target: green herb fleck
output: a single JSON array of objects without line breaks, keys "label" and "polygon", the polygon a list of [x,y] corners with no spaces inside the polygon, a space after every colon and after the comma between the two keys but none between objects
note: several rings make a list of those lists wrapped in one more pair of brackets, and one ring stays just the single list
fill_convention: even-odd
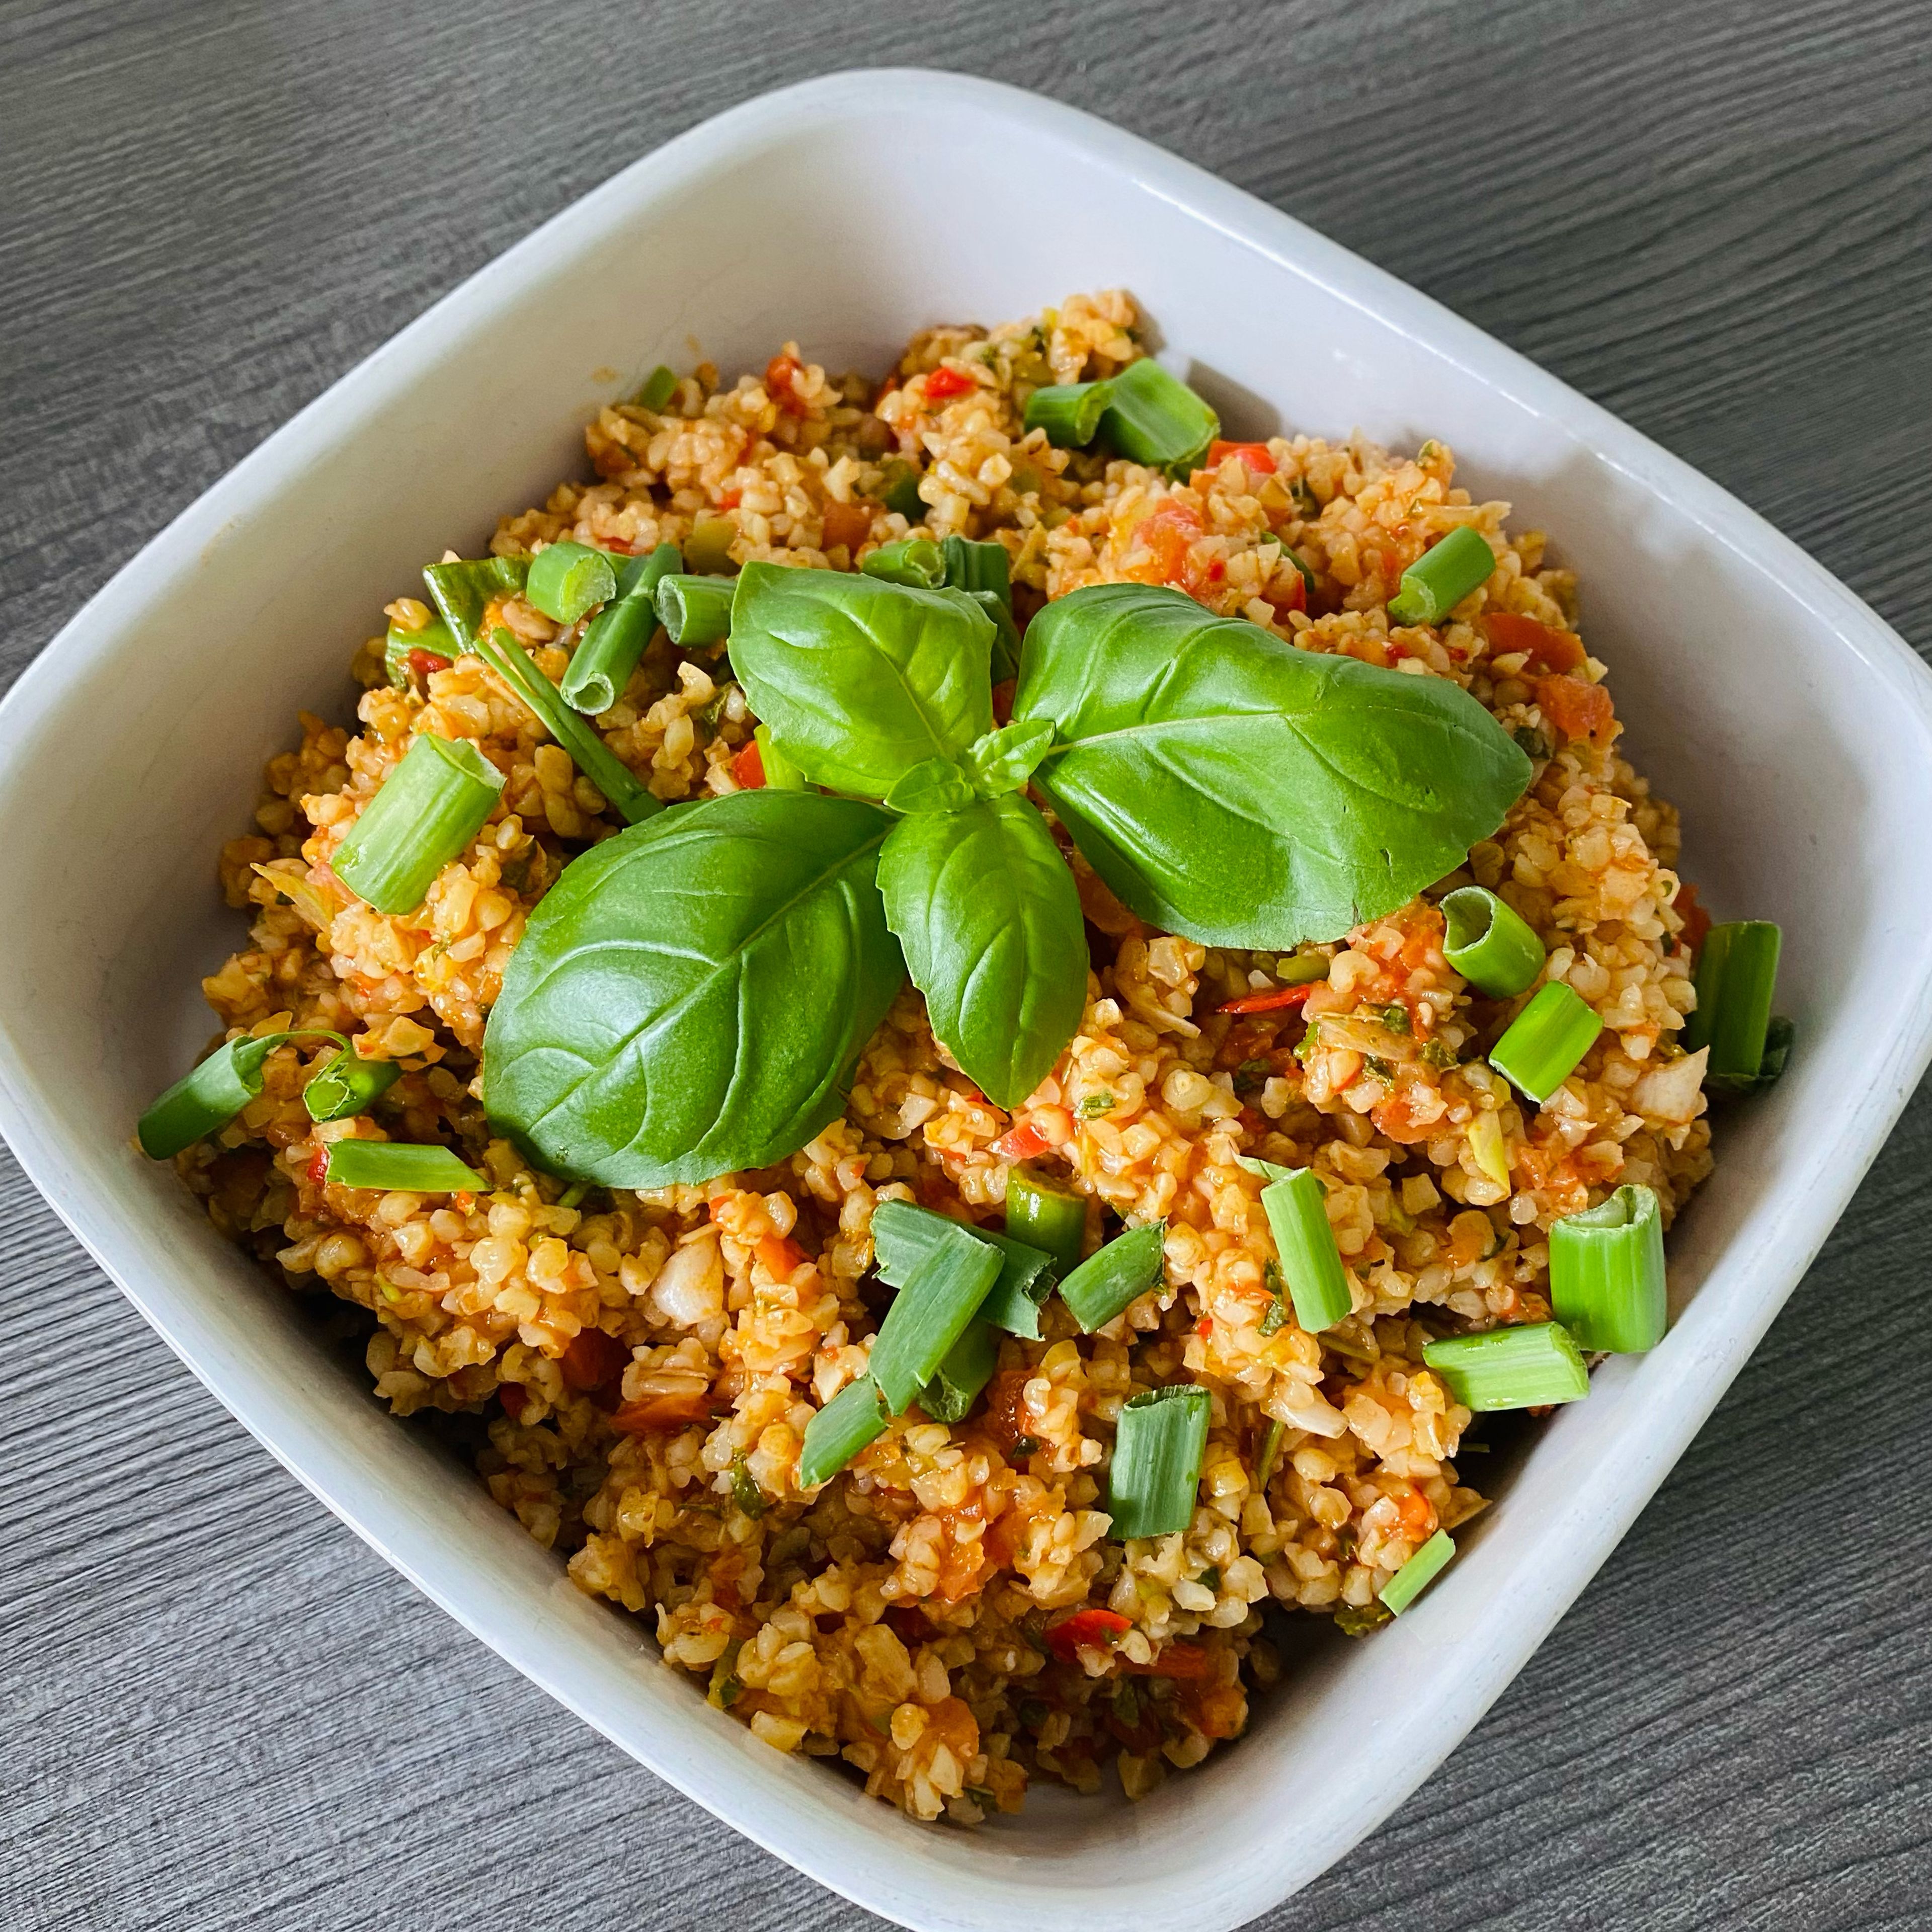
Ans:
[{"label": "green herb fleck", "polygon": [[1393,1081],[1394,1068],[1390,1060],[1375,1056],[1365,1057],[1364,1066],[1372,1076],[1386,1082]]},{"label": "green herb fleck", "polygon": [[1252,1059],[1240,1064],[1235,1070],[1234,1083],[1237,1093],[1250,1092],[1263,1086],[1274,1072],[1272,1063],[1265,1059]]},{"label": "green herb fleck", "polygon": [[1077,1110],[1080,1118],[1090,1119],[1111,1112],[1118,1103],[1116,1096],[1109,1091],[1088,1094],[1079,1102]]},{"label": "green herb fleck", "polygon": [[742,1646],[742,1641],[734,1641],[718,1658],[710,1678],[706,1700],[716,1708],[728,1710],[742,1693],[743,1686],[735,1670],[736,1660]]},{"label": "green herb fleck", "polygon": [[1337,1606],[1334,1619],[1338,1628],[1349,1636],[1362,1636],[1390,1620],[1390,1613],[1378,1601],[1359,1609],[1345,1604]]},{"label": "green herb fleck", "polygon": [[998,1801],[994,1793],[986,1787],[968,1786],[964,1788],[964,1795],[982,1810],[992,1811],[998,1809]]},{"label": "green herb fleck", "polygon": [[733,1456],[731,1486],[734,1503],[744,1514],[755,1520],[764,1516],[769,1504],[760,1486],[749,1469],[746,1454],[741,1451]]},{"label": "green herb fleck", "polygon": [[1222,1575],[1219,1567],[1210,1566],[1202,1572],[1194,1580],[1200,1586],[1218,1593],[1222,1586]]},{"label": "green herb fleck", "polygon": [[1287,1312],[1285,1303],[1278,1293],[1264,1315],[1259,1326],[1259,1334],[1264,1338],[1273,1336],[1284,1325],[1287,1318]]},{"label": "green herb fleck", "polygon": [[1391,1034],[1406,1036],[1412,1033],[1412,1024],[1410,1014],[1406,1005],[1398,1000],[1381,1010],[1379,1017],[1384,1028]]},{"label": "green herb fleck", "polygon": [[1457,1063],[1454,1050],[1446,1042],[1438,1039],[1431,1039],[1424,1043],[1420,1051],[1420,1058],[1424,1064],[1433,1068],[1444,1070],[1454,1067]]},{"label": "green herb fleck", "polygon": [[1510,734],[1515,742],[1532,760],[1545,760],[1551,757],[1554,746],[1547,734],[1537,728],[1521,725]]},{"label": "green herb fleck", "polygon": [[1036,1732],[1047,1724],[1052,1714],[1049,1706],[1038,1700],[1028,1699],[1021,1700],[1016,1708],[1022,1725],[1030,1731]]},{"label": "green herb fleck", "polygon": [[1122,1726],[1132,1730],[1138,1724],[1140,1716],[1140,1701],[1132,1680],[1124,1678],[1117,1684],[1112,1694],[1111,1702],[1113,1715]]},{"label": "green herb fleck", "polygon": [[1011,1457],[1015,1460],[1022,1460],[1032,1456],[1038,1452],[1041,1446],[1038,1438],[1030,1435],[1018,1437],[1011,1446]]}]

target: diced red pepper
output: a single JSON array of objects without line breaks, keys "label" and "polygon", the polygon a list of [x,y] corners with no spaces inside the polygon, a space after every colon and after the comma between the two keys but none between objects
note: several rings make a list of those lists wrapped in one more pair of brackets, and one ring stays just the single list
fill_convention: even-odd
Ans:
[{"label": "diced red pepper", "polygon": [[741,489],[734,488],[719,493],[717,507],[722,510],[734,511],[741,506],[743,493]]},{"label": "diced red pepper", "polygon": [[766,782],[760,750],[755,740],[748,742],[732,759],[731,770],[734,780],[742,789],[763,788]]},{"label": "diced red pepper", "polygon": [[978,386],[968,375],[943,365],[926,376],[926,394],[929,401],[941,401],[969,393]]},{"label": "diced red pepper", "polygon": [[580,1393],[602,1387],[619,1377],[631,1360],[631,1351],[617,1339],[597,1328],[584,1328],[571,1340],[559,1364],[566,1386]]},{"label": "diced red pepper", "polygon": [[1077,1651],[1083,1648],[1099,1650],[1110,1650],[1132,1627],[1130,1619],[1105,1608],[1091,1607],[1078,1610],[1047,1628],[1043,1635],[1048,1646],[1060,1661],[1070,1664],[1078,1663]]},{"label": "diced red pepper", "polygon": [[1196,1334],[1204,1340],[1210,1337],[1214,1331],[1214,1324],[1211,1316],[1203,1316],[1196,1324]]},{"label": "diced red pepper", "polygon": [[991,1150],[1000,1158],[1012,1163],[1028,1160],[1048,1151],[1051,1144],[1030,1121],[1016,1126],[1006,1135],[994,1142]]},{"label": "diced red pepper", "polygon": [[1280,614],[1306,610],[1307,584],[1299,570],[1292,570],[1288,574],[1290,580],[1282,587],[1270,590],[1265,599]]},{"label": "diced red pepper", "polygon": [[448,658],[424,649],[418,648],[410,650],[406,655],[406,661],[410,671],[419,681],[425,681],[431,673],[448,669],[452,662]]},{"label": "diced red pepper", "polygon": [[1238,458],[1252,473],[1257,475],[1276,474],[1276,465],[1267,445],[1262,442],[1240,442],[1217,440],[1210,444],[1208,460],[1208,468],[1216,469],[1230,456]]},{"label": "diced red pepper", "polygon": [[1122,1671],[1132,1675],[1166,1677],[1183,1681],[1196,1679],[1205,1675],[1209,1664],[1209,1653],[1204,1646],[1178,1641],[1167,1643],[1152,1662],[1144,1666],[1123,1658],[1119,1666]]},{"label": "diced red pepper", "polygon": [[1193,567],[1192,545],[1206,531],[1199,516],[1186,505],[1168,500],[1133,527],[1136,542],[1146,548],[1152,560],[1151,566],[1138,566],[1136,573],[1142,580],[1170,584],[1193,595],[1203,587],[1202,575]]},{"label": "diced red pepper", "polygon": [[318,1143],[310,1158],[307,1171],[307,1177],[310,1185],[319,1189],[326,1184],[328,1159],[328,1149],[326,1144]]},{"label": "diced red pepper", "polygon": [[778,1280],[786,1280],[808,1258],[802,1248],[788,1238],[771,1236],[760,1240],[757,1247],[758,1258],[770,1274]]},{"label": "diced red pepper", "polygon": [[807,413],[807,406],[802,398],[801,381],[805,372],[802,365],[790,356],[781,354],[771,358],[765,371],[765,386],[770,398],[783,410],[797,417]]},{"label": "diced red pepper", "polygon": [[1603,686],[1567,674],[1539,677],[1534,686],[1537,701],[1546,718],[1566,740],[1586,741],[1600,750],[1610,744],[1615,719],[1611,697]]},{"label": "diced red pepper", "polygon": [[1587,657],[1580,639],[1569,631],[1558,629],[1520,614],[1498,611],[1486,613],[1480,621],[1494,652],[1499,655],[1522,653],[1544,670],[1558,674],[1584,670]]},{"label": "diced red pepper", "polygon": [[671,1432],[708,1419],[717,1406],[711,1391],[687,1395],[656,1395],[624,1403],[611,1415],[612,1425],[622,1433],[641,1435]]},{"label": "diced red pepper", "polygon": [[530,1393],[521,1384],[512,1382],[500,1384],[498,1392],[502,1406],[506,1415],[514,1422],[520,1422],[523,1415],[532,1398]]},{"label": "diced red pepper", "polygon": [[872,512],[863,504],[842,502],[834,500],[825,504],[822,519],[824,548],[828,550],[841,547],[854,550],[863,543],[872,531]]},{"label": "diced red pepper", "polygon": [[1292,986],[1256,992],[1223,1003],[1214,1010],[1221,1014],[1249,1014],[1281,1010],[1298,1006],[1307,999],[1320,982],[1309,982]]}]

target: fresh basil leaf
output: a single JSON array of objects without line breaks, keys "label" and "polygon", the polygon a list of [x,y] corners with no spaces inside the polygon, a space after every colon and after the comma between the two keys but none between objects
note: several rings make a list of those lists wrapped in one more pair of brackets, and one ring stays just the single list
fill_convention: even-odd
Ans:
[{"label": "fresh basil leaf", "polygon": [[1030,626],[1013,716],[1051,722],[1058,741],[1033,776],[1077,844],[1118,898],[1150,923],[1210,944],[1273,947],[1339,938],[1360,922],[1390,913],[1465,860],[1471,845],[1493,832],[1531,778],[1532,763],[1483,706],[1448,680],[1385,671],[1348,657],[1306,652],[1244,620],[1211,616],[1180,591],[1112,583],[1080,589],[1046,607]]},{"label": "fresh basil leaf", "polygon": [[990,589],[968,590],[953,588],[948,594],[968,599],[984,612],[995,627],[990,662],[990,677],[994,685],[1017,678],[1022,644],[1010,603]]},{"label": "fresh basil leaf", "polygon": [[965,764],[980,795],[990,797],[1023,788],[1052,743],[1052,727],[1044,721],[1034,720],[1009,724],[979,740],[970,750]]},{"label": "fresh basil leaf", "polygon": [[1022,796],[1010,793],[949,814],[908,817],[892,828],[880,860],[879,880],[888,922],[902,942],[912,979],[926,997],[933,1030],[962,1069],[998,1106],[1011,1108],[1025,1099],[1051,1070],[1078,1024],[1085,1004],[1089,961],[1077,888],[1043,818]]},{"label": "fresh basil leaf", "polygon": [[902,959],[886,925],[875,880],[880,849],[892,820],[874,806],[814,794],[754,790],[674,808],[596,846],[572,862],[536,908],[509,964],[484,1036],[484,1100],[488,1117],[553,1172],[608,1186],[654,1188],[769,1165],[792,1154],[838,1114],[850,1066],[903,982]]},{"label": "fresh basil leaf", "polygon": [[952,812],[970,804],[976,795],[972,783],[957,762],[950,759],[933,758],[914,767],[896,782],[884,801],[890,810],[905,814]]},{"label": "fresh basil leaf", "polygon": [[731,662],[754,712],[811,781],[843,791],[882,800],[904,774],[929,759],[958,758],[992,726],[988,670],[994,626],[974,601],[959,593],[891,584],[863,574],[751,562],[739,574],[731,619]]}]

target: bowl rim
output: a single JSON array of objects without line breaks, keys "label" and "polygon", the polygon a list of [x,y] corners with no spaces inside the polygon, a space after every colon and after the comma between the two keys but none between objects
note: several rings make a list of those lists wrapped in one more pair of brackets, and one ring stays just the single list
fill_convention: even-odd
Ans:
[{"label": "bowl rim", "polygon": [[[1438,303],[1242,190],[1096,117],[999,82],[926,69],[887,68],[833,73],[763,94],[698,124],[572,202],[442,297],[299,411],[147,542],[48,644],[0,700],[0,766],[82,686],[126,622],[185,575],[234,514],[326,448],[361,434],[396,395],[499,311],[525,284],[572,257],[618,216],[784,136],[921,102],[1074,148],[1115,176],[1123,196],[1146,193],[1399,333],[1538,418],[1737,557],[1778,577],[1800,608],[1862,662],[1932,740],[1932,676],[1901,638],[1800,548],[1688,464]],[[814,1802],[766,1802],[725,1752],[682,1757],[674,1736],[639,1743],[597,1705],[584,1676],[548,1660],[338,1494],[353,1450],[326,1444],[252,1395],[246,1364],[214,1361],[176,1331],[152,1289],[167,1271],[142,1254],[131,1222],[68,1179],[58,1114],[0,1023],[0,1132],[63,1221],[192,1371],[300,1481],[460,1622],[653,1772],[756,1842],[854,1902],[910,1925],[965,1928],[1004,1924],[1025,1900],[1022,1878],[982,1874],[976,1905],[922,1897],[918,1872],[958,1874],[880,1832],[877,1858],[845,1862],[841,1832],[814,1830]],[[1831,1231],[1932,1055],[1932,956],[1871,1054],[1884,1078],[1846,1133],[1821,1159],[1812,1185],[1753,1211],[1732,1242],[1762,1283],[1748,1319],[1678,1350],[1655,1386],[1664,1417],[1629,1462],[1587,1484],[1566,1532],[1575,1547],[1468,1669],[1453,1696],[1383,1760],[1323,1840],[1324,1862],[1341,1854],[1424,1781],[1516,1674],[1675,1464]],[[1165,1902],[1207,1926],[1238,1924],[1275,1904],[1292,1887],[1251,1865],[1204,1892],[1176,1886]],[[1074,1924],[1058,1900],[1034,1914],[1041,1927]]]}]

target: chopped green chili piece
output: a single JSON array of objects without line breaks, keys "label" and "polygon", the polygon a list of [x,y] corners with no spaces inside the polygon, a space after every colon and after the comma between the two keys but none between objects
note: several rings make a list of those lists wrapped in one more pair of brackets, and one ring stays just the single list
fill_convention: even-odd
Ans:
[{"label": "chopped green chili piece", "polygon": [[772,790],[803,790],[807,782],[801,770],[777,745],[766,726],[760,723],[754,728],[754,735],[766,788]]},{"label": "chopped green chili piece", "polygon": [[807,1426],[802,1441],[796,1478],[800,1490],[810,1490],[823,1484],[842,1469],[888,1428],[890,1417],[874,1379],[868,1374],[854,1382],[815,1413]]},{"label": "chopped green chili piece", "polygon": [[974,1319],[917,1397],[920,1407],[930,1419],[950,1424],[963,1421],[997,1367],[998,1346],[996,1333],[983,1316]]},{"label": "chopped green chili piece", "polygon": [[1030,1167],[1021,1166],[1010,1171],[1006,1199],[1006,1223],[1007,1234],[1049,1255],[1061,1276],[1070,1273],[1079,1266],[1086,1224],[1087,1211],[1085,1198],[1069,1187],[1052,1181]]},{"label": "chopped green chili piece", "polygon": [[998,1250],[959,1224],[949,1223],[910,1271],[888,1310],[872,1345],[870,1372],[892,1414],[902,1413],[931,1380],[979,1310],[1002,1270],[1003,1257]]},{"label": "chopped green chili piece", "polygon": [[1122,1540],[1159,1536],[1186,1530],[1191,1522],[1211,1412],[1211,1397],[1207,1388],[1178,1383],[1136,1396],[1122,1406],[1109,1478],[1108,1510],[1112,1519],[1111,1534]]},{"label": "chopped green chili piece", "polygon": [[662,802],[656,798],[613,754],[593,728],[566,704],[557,688],[506,629],[476,638],[472,649],[508,686],[569,754],[581,772],[629,824],[638,824],[663,808]]},{"label": "chopped green chili piece", "polygon": [[1060,448],[1084,448],[1092,442],[1100,430],[1102,416],[1113,400],[1113,384],[1104,381],[1051,386],[1035,390],[1027,402],[1023,419],[1024,430],[1043,429],[1050,443]]},{"label": "chopped green chili piece", "polygon": [[1541,971],[1545,957],[1544,947],[1526,921],[1497,895],[1480,886],[1470,886],[1450,892],[1440,903],[1447,926],[1444,956],[1451,966],[1480,992],[1496,998],[1513,998],[1526,990]]},{"label": "chopped green chili piece", "polygon": [[924,519],[927,508],[918,491],[920,472],[914,465],[902,459],[895,459],[884,466],[879,499],[888,509],[904,517],[909,523],[917,524]]},{"label": "chopped green chili piece", "polygon": [[1422,554],[1402,575],[1400,590],[1387,604],[1389,619],[1400,625],[1438,625],[1454,608],[1486,581],[1496,568],[1496,555],[1486,538],[1472,525],[1458,525]]},{"label": "chopped green chili piece", "polygon": [[1603,1022],[1594,1010],[1565,983],[1552,980],[1542,986],[1525,1006],[1488,1054],[1490,1064],[1540,1107],[1577,1067],[1603,1029]]},{"label": "chopped green chili piece", "polygon": [[312,1076],[303,1090],[304,1103],[311,1119],[320,1124],[367,1113],[377,1099],[394,1084],[403,1070],[396,1061],[364,1058],[351,1048],[344,1048]]},{"label": "chopped green chili piece", "polygon": [[527,559],[491,556],[484,559],[440,563],[426,566],[422,574],[431,597],[453,637],[464,650],[469,649],[483,628],[483,621],[490,602],[520,594],[524,588],[528,567]]},{"label": "chopped green chili piece", "polygon": [[1165,1222],[1126,1231],[1067,1274],[1060,1283],[1060,1294],[1083,1332],[1090,1334],[1113,1320],[1160,1278],[1166,1229]]},{"label": "chopped green chili piece", "polygon": [[488,1181],[448,1148],[440,1145],[358,1138],[327,1142],[326,1183],[351,1188],[428,1193],[480,1192],[488,1190]]},{"label": "chopped green chili piece", "polygon": [[733,1456],[731,1467],[731,1489],[734,1502],[742,1514],[755,1520],[764,1516],[768,1506],[767,1499],[756,1478],[751,1472],[746,1457],[742,1450]]},{"label": "chopped green chili piece", "polygon": [[996,542],[976,542],[948,534],[941,544],[945,568],[944,584],[970,594],[992,592],[1011,610],[1010,561],[1005,546]]},{"label": "chopped green chili piece", "polygon": [[344,1036],[324,1029],[298,1029],[259,1036],[244,1035],[224,1043],[150,1103],[137,1122],[137,1138],[144,1153],[155,1160],[169,1159],[224,1128],[263,1090],[266,1059],[278,1048],[298,1037],[326,1038],[346,1048]]},{"label": "chopped green chili piece", "polygon": [[593,607],[614,599],[616,592],[616,574],[608,554],[568,539],[550,544],[531,559],[524,592],[526,601],[553,621],[566,625],[574,624]]},{"label": "chopped green chili piece", "polygon": [[1781,944],[1780,929],[1774,922],[1747,921],[1712,926],[1699,953],[1695,976],[1696,1004],[1683,1030],[1683,1045],[1690,1052],[1709,1046],[1706,1083],[1720,1089],[1750,1086],[1762,1070]]},{"label": "chopped green chili piece", "polygon": [[502,775],[470,740],[449,740],[426,733],[418,735],[364,808],[334,854],[331,866],[338,878],[378,912],[393,915],[409,913],[420,905],[441,870],[467,849],[497,803],[505,782]]},{"label": "chopped green chili piece", "polygon": [[736,1662],[743,1647],[742,1640],[731,1642],[716,1661],[707,1684],[707,1702],[719,1710],[729,1710],[742,1694],[743,1684],[736,1670]]},{"label": "chopped green chili piece", "polygon": [[660,544],[644,558],[632,560],[617,579],[617,595],[592,622],[574,655],[560,688],[565,701],[579,712],[594,716],[610,710],[621,696],[658,622],[655,594],[661,580],[680,568],[682,558],[675,544]]},{"label": "chopped green chili piece", "polygon": [[418,650],[452,660],[458,653],[458,646],[446,622],[437,616],[419,630],[410,631],[392,622],[388,627],[385,643],[384,660],[386,681],[392,688],[404,689],[410,684],[410,656]]},{"label": "chopped green chili piece", "polygon": [[1352,1291],[1325,1208],[1326,1193],[1318,1178],[1311,1168],[1280,1169],[1270,1163],[1262,1164],[1270,1177],[1260,1197],[1280,1255],[1280,1265],[1300,1327],[1311,1334],[1321,1333],[1346,1316],[1352,1309]]},{"label": "chopped green chili piece", "polygon": [[736,524],[726,517],[709,515],[696,519],[682,548],[686,570],[696,574],[724,574],[734,569],[730,551],[738,535]]},{"label": "chopped green chili piece", "polygon": [[1667,1317],[1662,1218],[1656,1196],[1648,1186],[1625,1184],[1597,1207],[1557,1220],[1549,1238],[1550,1298],[1552,1312],[1586,1352],[1642,1352],[1656,1346],[1665,1334]]},{"label": "chopped green chili piece", "polygon": [[914,535],[879,547],[864,558],[859,566],[862,574],[908,587],[934,589],[946,583],[946,558],[939,544],[927,536]]},{"label": "chopped green chili piece", "polygon": [[678,388],[680,379],[670,367],[660,364],[652,370],[633,398],[634,404],[655,413],[660,413]]},{"label": "chopped green chili piece", "polygon": [[673,644],[686,650],[724,640],[729,634],[734,588],[734,582],[716,577],[675,573],[663,578],[656,588],[657,614]]},{"label": "chopped green chili piece", "polygon": [[1551,1322],[1500,1328],[1484,1333],[1438,1340],[1425,1344],[1423,1357],[1427,1366],[1440,1375],[1454,1400],[1478,1413],[1568,1402],[1588,1395],[1588,1373],[1576,1342],[1560,1324]]},{"label": "chopped green chili piece", "polygon": [[1040,1339],[1038,1311],[1052,1290],[1054,1279],[1052,1257],[1036,1248],[993,1230],[962,1223],[904,1202],[891,1201],[878,1203],[873,1218],[873,1233],[879,1274],[890,1286],[904,1286],[915,1269],[942,1243],[954,1239],[954,1232],[962,1228],[999,1251],[1002,1269],[978,1312],[981,1320],[1028,1340]]},{"label": "chopped green chili piece", "polygon": [[1220,432],[1219,417],[1205,401],[1151,357],[1132,362],[1112,379],[1113,394],[1102,416],[1102,430],[1119,454],[1132,462],[1156,468],[1188,469],[1201,459]]},{"label": "chopped green chili piece", "polygon": [[1400,1615],[1443,1569],[1456,1553],[1455,1544],[1446,1531],[1438,1529],[1398,1570],[1377,1594],[1382,1602],[1393,1615]]}]

